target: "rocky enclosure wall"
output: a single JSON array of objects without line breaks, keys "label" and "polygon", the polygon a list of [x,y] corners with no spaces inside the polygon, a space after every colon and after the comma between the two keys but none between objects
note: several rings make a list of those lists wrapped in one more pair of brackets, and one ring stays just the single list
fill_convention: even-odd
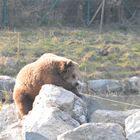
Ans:
[{"label": "rocky enclosure wall", "polygon": [[[28,115],[24,116],[24,120],[19,120],[17,112],[14,104],[11,104],[1,110],[0,115],[0,140],[15,140],[76,140],[134,140],[140,140],[140,129],[139,125],[140,121],[140,109],[135,109],[131,110],[121,111],[121,109],[117,110],[103,109],[98,106],[94,111],[89,108],[91,105],[92,109],[100,103],[95,100],[93,101],[94,96],[90,96],[82,94],[81,98],[78,97],[71,92],[66,90],[61,87],[58,87],[54,85],[43,85],[38,96],[34,99],[33,108]],[[89,115],[89,110],[91,112]]]},{"label": "rocky enclosure wall", "polygon": [[[89,8],[88,5],[88,0],[40,0],[42,1],[34,0],[7,0],[8,1],[7,6],[6,4],[7,8],[8,25],[13,26],[29,26],[38,25],[36,26],[45,25],[67,25],[82,26],[86,24],[86,22],[92,18],[102,1],[103,0],[89,0],[89,4],[90,6]],[[132,18],[133,16],[134,20],[139,21],[140,9],[140,2],[137,0],[126,2],[125,3],[121,0],[107,0],[105,4],[105,8],[104,21],[105,23],[116,22],[121,22],[126,19]],[[0,24],[2,27],[3,23],[3,15],[4,9],[5,7],[3,3],[5,0],[1,0],[0,3]],[[99,12],[95,20],[97,22],[101,21],[100,20],[100,13],[102,12]]]}]

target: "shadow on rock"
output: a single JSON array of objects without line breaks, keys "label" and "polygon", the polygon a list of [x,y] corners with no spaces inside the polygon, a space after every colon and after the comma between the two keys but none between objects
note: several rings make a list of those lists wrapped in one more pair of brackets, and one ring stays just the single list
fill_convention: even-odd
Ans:
[{"label": "shadow on rock", "polygon": [[25,139],[28,140],[49,140],[40,134],[32,132],[26,132]]}]

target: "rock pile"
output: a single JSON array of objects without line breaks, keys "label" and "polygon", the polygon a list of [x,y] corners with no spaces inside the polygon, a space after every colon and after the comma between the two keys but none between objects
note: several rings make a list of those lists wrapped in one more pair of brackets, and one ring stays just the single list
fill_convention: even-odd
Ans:
[{"label": "rock pile", "polygon": [[83,101],[83,100],[78,97],[71,92],[64,89],[63,88],[52,85],[44,85],[41,90],[39,95],[36,98],[33,107],[33,109],[25,119],[23,125],[23,132],[24,138],[28,139],[31,137],[35,137],[37,134],[38,138],[34,138],[34,140],[38,140],[39,137],[44,137],[50,140],[55,140],[57,136],[58,135],[63,133],[69,130],[71,130],[79,126],[82,124],[87,122],[86,116],[87,114],[86,104]]},{"label": "rock pile", "polygon": [[[36,98],[34,102],[32,111],[30,111],[28,115],[26,115],[22,121],[18,119],[18,115],[15,108],[15,104],[11,104],[5,108],[0,112],[0,140],[15,140],[75,140],[73,139],[80,140],[139,140],[140,138],[140,126],[139,128],[140,109],[136,109],[124,111],[116,110],[107,110],[107,107],[102,108],[96,100],[91,99],[92,95],[90,96],[82,95],[81,99],[71,92],[66,90],[61,87],[56,86],[52,85],[44,85],[40,91],[39,95]],[[136,78],[132,78],[132,80],[129,80],[131,86],[139,86],[139,84],[135,84],[140,80]],[[121,84],[113,80],[113,84],[117,84],[119,89]],[[112,84],[109,84],[109,89],[111,89]],[[113,86],[113,90],[116,89],[117,86]],[[107,82],[103,81],[105,83],[110,83],[111,81]],[[97,89],[101,88],[99,85]],[[105,86],[102,84],[97,84],[100,85]]]}]

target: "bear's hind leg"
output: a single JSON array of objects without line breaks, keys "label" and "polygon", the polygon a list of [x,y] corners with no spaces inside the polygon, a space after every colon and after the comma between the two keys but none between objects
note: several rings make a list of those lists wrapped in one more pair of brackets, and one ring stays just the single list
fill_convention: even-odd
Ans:
[{"label": "bear's hind leg", "polygon": [[19,113],[20,117],[22,117],[27,114],[28,114],[29,111],[32,110],[33,100],[26,94],[19,94],[15,97],[14,101],[15,99],[15,103]]}]

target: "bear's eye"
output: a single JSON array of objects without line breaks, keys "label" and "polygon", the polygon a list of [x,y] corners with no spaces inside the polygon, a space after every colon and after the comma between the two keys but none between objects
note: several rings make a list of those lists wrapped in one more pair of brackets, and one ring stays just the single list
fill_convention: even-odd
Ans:
[{"label": "bear's eye", "polygon": [[74,79],[77,77],[73,74],[72,77]]}]

